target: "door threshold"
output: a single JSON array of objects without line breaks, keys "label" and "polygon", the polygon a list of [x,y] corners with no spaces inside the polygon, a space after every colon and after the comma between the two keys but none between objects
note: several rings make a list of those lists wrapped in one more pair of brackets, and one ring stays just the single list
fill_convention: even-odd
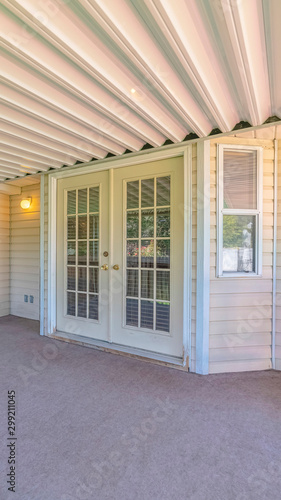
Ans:
[{"label": "door threshold", "polygon": [[183,358],[170,356],[145,350],[102,341],[68,333],[58,331],[55,333],[47,335],[50,338],[92,348],[115,354],[126,356],[148,362],[188,372],[189,364],[188,356],[184,362]]}]

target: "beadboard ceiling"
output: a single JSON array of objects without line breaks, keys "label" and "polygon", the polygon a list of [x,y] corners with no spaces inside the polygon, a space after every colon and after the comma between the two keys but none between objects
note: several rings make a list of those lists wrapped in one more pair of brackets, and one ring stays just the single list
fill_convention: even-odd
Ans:
[{"label": "beadboard ceiling", "polygon": [[261,125],[270,118],[277,120],[281,115],[281,69],[280,58],[281,32],[280,28],[281,0],[51,0],[1,0],[0,11],[0,91],[1,95],[0,112],[0,181],[10,180],[50,169],[117,155],[196,137],[206,137],[211,133],[228,132],[236,128]]}]

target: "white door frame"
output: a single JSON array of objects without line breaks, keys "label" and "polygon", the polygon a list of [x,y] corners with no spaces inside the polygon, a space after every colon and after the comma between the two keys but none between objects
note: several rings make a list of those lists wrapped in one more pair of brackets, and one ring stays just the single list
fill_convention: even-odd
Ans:
[{"label": "white door frame", "polygon": [[[184,257],[183,268],[184,278],[183,301],[184,305],[183,312],[183,365],[185,365],[186,359],[190,355],[191,349],[191,313],[192,291],[192,145],[185,144],[159,148],[155,151],[146,151],[129,154],[122,158],[118,157],[99,160],[85,164],[80,167],[61,169],[55,172],[50,172],[48,180],[48,298],[47,321],[47,330],[46,335],[51,335],[56,333],[57,329],[57,323],[56,312],[57,302],[56,297],[57,293],[56,286],[56,258],[57,244],[56,240],[57,222],[57,183],[58,179],[97,172],[103,170],[108,170],[176,157],[182,156],[184,163],[184,204],[183,208],[184,218]],[[109,230],[111,230],[111,221],[109,224]],[[112,318],[109,318],[109,322],[112,323]]]}]

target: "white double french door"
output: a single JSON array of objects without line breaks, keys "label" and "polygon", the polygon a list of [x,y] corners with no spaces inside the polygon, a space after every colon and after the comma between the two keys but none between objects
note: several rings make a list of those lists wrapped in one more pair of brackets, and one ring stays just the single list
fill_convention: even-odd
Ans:
[{"label": "white double french door", "polygon": [[184,231],[183,194],[183,158],[174,158],[167,160],[66,178],[58,180],[57,219],[57,330],[122,346],[178,357],[182,357],[183,347],[183,236]]}]

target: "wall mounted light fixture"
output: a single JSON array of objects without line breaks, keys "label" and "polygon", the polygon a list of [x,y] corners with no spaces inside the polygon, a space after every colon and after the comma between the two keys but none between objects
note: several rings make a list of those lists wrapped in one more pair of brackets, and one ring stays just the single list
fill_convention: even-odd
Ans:
[{"label": "wall mounted light fixture", "polygon": [[30,207],[31,203],[31,200],[32,202],[31,198],[26,198],[22,200],[21,199],[20,205],[22,209],[27,209]]}]

